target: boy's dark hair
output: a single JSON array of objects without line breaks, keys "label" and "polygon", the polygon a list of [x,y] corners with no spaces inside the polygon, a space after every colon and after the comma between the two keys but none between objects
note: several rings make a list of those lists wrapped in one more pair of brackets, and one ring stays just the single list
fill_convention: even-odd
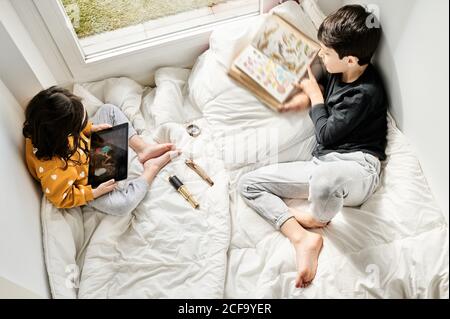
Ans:
[{"label": "boy's dark hair", "polygon": [[334,13],[328,16],[323,22],[319,28],[318,33],[318,39],[327,47],[334,49],[338,54],[341,59],[346,56],[356,56],[359,60],[359,65],[364,65],[369,63],[378,46],[381,35],[381,28],[374,14],[367,11],[363,6],[357,5],[348,5],[341,8]]},{"label": "boy's dark hair", "polygon": [[[76,153],[79,146],[82,147],[86,155],[89,156],[88,148],[88,141],[84,140],[80,134],[85,127],[88,119],[80,98],[76,96],[67,90],[56,86],[53,86],[35,95],[27,106],[25,113],[25,121],[23,127],[23,134],[26,138],[30,138],[33,145],[37,150],[35,154],[38,159],[43,160],[49,160],[56,156],[61,158],[66,162],[66,166],[71,157]],[[73,147],[69,143],[69,136],[73,136]],[[79,142],[83,140],[83,145]],[[74,160],[78,164],[82,163]]]}]

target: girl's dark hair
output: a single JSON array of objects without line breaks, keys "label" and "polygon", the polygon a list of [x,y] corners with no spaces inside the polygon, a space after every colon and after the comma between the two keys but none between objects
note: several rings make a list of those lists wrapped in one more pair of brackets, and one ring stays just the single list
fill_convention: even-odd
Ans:
[{"label": "girl's dark hair", "polygon": [[346,56],[356,56],[359,60],[359,65],[364,65],[369,63],[378,46],[381,36],[381,27],[376,17],[373,13],[369,12],[362,5],[347,5],[327,17],[320,26],[318,32],[318,39],[327,47],[334,49],[338,54],[341,59]]},{"label": "girl's dark hair", "polygon": [[[56,156],[61,158],[66,162],[66,166],[71,157],[77,152],[78,147],[81,147],[87,156],[89,156],[88,148],[88,141],[83,138],[80,134],[85,127],[87,123],[88,118],[80,98],[76,96],[67,90],[56,86],[53,86],[35,95],[27,106],[25,113],[25,121],[23,127],[23,134],[26,138],[30,138],[33,145],[38,150],[35,154],[38,159],[43,160],[49,160]],[[73,136],[73,146],[70,147],[68,136]],[[79,164],[83,164],[78,161],[73,161]]]}]

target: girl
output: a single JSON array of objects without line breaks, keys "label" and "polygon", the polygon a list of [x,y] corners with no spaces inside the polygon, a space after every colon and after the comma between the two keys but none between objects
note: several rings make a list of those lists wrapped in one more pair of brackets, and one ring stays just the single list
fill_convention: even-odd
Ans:
[{"label": "girl", "polygon": [[113,105],[107,104],[101,106],[90,122],[80,98],[65,89],[54,86],[40,92],[31,100],[26,109],[23,133],[26,139],[26,162],[31,175],[40,182],[45,195],[57,208],[69,208],[84,205],[88,205],[104,213],[115,215],[125,215],[131,212],[141,201],[148,191],[149,187],[156,175],[171,159],[180,154],[171,143],[150,145],[144,142],[129,123],[129,145],[137,154],[140,161],[144,165],[143,175],[129,182],[127,186],[122,189],[116,188],[117,184],[113,179],[93,188],[87,184],[88,178],[90,133],[127,122],[127,118],[120,109]]}]

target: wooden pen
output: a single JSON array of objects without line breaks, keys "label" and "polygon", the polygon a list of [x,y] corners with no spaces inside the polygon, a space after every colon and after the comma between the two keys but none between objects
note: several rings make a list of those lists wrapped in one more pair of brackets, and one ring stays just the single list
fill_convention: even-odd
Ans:
[{"label": "wooden pen", "polygon": [[190,159],[186,159],[185,164],[189,167],[194,171],[211,186],[215,185],[214,184],[214,183],[211,179],[201,167],[197,165],[194,161]]}]

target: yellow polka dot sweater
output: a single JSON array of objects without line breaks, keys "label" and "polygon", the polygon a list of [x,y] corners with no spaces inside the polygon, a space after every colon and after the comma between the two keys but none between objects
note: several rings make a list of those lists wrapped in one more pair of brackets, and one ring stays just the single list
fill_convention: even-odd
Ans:
[{"label": "yellow polka dot sweater", "polygon": [[[39,160],[35,155],[37,149],[33,147],[31,140],[27,138],[25,151],[26,153],[26,160],[27,166],[32,176],[41,183],[42,190],[49,201],[59,208],[68,208],[85,205],[89,201],[94,199],[91,186],[87,184],[88,180],[88,166],[87,156],[80,147],[77,151],[71,158],[71,159],[85,164],[78,164],[70,161],[66,164],[61,158],[55,157],[50,160]],[[89,123],[85,128],[82,133],[89,140],[92,123]]]}]

